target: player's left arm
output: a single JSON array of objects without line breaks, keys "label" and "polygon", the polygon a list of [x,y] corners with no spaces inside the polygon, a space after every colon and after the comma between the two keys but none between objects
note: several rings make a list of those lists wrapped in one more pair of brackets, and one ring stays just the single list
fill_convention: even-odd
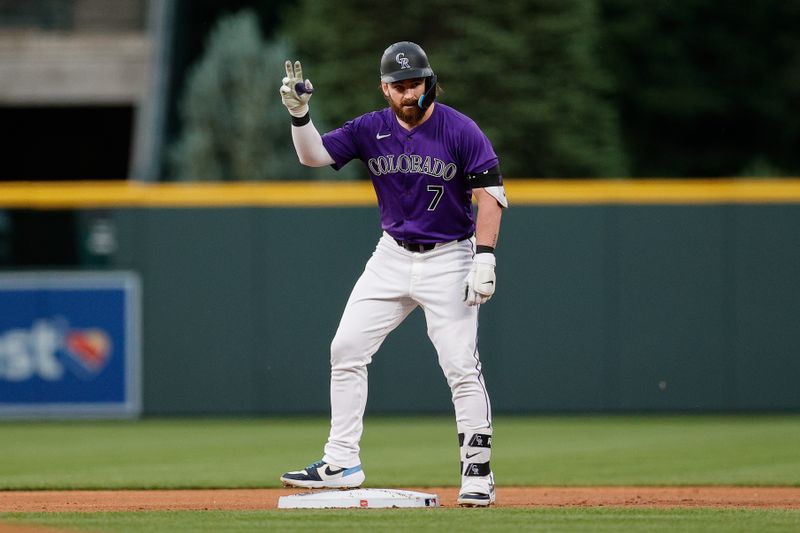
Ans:
[{"label": "player's left arm", "polygon": [[491,248],[492,250],[496,247],[499,234],[503,208],[496,198],[483,188],[473,189],[473,195],[476,201],[478,209],[476,223],[476,243],[479,249]]},{"label": "player's left arm", "polygon": [[496,289],[495,260],[494,250],[497,245],[503,209],[508,206],[502,183],[486,187],[474,188],[473,195],[477,203],[478,209],[476,223],[476,251],[473,266],[465,281],[464,300],[467,305],[475,305],[484,303],[492,297]]}]

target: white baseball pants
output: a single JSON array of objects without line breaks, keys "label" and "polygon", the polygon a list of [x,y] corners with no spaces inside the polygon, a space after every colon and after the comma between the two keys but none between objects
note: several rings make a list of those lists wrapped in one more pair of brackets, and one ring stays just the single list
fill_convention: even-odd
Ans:
[{"label": "white baseball pants", "polygon": [[333,465],[347,468],[360,464],[359,445],[363,430],[363,419],[368,393],[368,365],[386,337],[419,305],[424,310],[428,334],[438,354],[438,360],[451,390],[458,433],[474,433],[491,428],[491,407],[482,374],[477,345],[478,306],[468,307],[463,301],[464,281],[472,266],[475,244],[473,239],[439,245],[435,249],[422,253],[410,252],[399,246],[388,234],[384,233],[350,296],[331,346],[331,428],[323,460]]}]

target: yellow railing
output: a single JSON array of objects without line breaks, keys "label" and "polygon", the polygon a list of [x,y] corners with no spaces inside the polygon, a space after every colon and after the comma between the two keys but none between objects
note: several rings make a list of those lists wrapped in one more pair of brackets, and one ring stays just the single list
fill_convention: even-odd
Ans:
[{"label": "yellow railing", "polygon": [[[58,209],[118,207],[238,207],[255,206],[276,207],[363,206],[376,205],[375,194],[370,182],[324,182],[148,183],[129,181],[79,181],[75,182],[0,182],[0,208]],[[657,204],[794,203],[800,203],[800,179],[758,180],[725,179],[703,180],[561,180],[507,179],[505,186],[511,205],[526,205]]]}]

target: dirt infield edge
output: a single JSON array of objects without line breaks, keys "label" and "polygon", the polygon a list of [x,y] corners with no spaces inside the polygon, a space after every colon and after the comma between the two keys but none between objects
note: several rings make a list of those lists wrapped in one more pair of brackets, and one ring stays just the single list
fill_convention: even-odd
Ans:
[{"label": "dirt infield edge", "polygon": [[[497,507],[514,508],[567,507],[694,508],[700,507],[728,508],[800,509],[800,487],[742,487],[720,486],[672,487],[615,487],[500,487],[497,491]],[[218,489],[214,490],[130,490],[0,491],[0,512],[90,512],[113,511],[200,510],[276,510],[279,497],[303,492],[297,489]],[[452,487],[414,487],[408,489],[437,494],[443,507],[456,507],[457,489]]]}]

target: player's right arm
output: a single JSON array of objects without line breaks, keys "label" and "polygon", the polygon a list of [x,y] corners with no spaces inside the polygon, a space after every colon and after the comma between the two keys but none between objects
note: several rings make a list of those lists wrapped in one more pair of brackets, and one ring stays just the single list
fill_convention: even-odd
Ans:
[{"label": "player's right arm", "polygon": [[324,146],[320,135],[309,116],[309,101],[313,92],[313,87],[309,79],[303,79],[301,63],[297,61],[293,64],[287,60],[285,64],[286,72],[286,77],[283,78],[280,90],[282,101],[292,117],[292,139],[301,164],[313,167],[320,167],[333,164],[334,161]]}]

